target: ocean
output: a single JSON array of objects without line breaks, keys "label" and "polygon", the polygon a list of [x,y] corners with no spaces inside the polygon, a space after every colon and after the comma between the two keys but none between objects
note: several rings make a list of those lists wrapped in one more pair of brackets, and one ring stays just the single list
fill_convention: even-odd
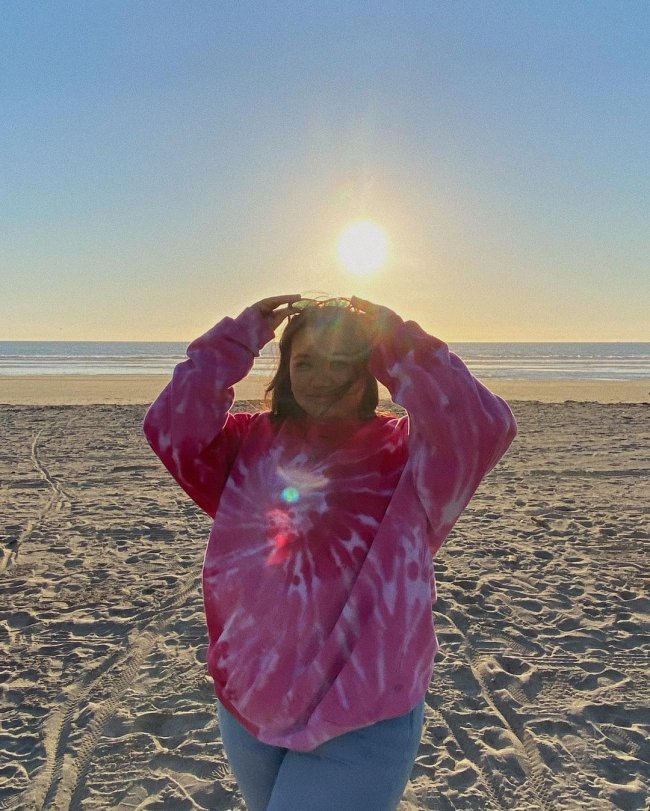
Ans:
[{"label": "ocean", "polygon": [[[450,349],[460,356],[477,378],[508,378],[524,380],[632,380],[650,378],[650,342],[635,343],[449,343]],[[184,359],[187,344],[178,342],[55,342],[9,341],[0,343],[0,375],[22,376],[26,375],[107,374],[170,374],[175,364]],[[279,355],[276,343],[266,346],[255,363],[251,374],[267,378],[272,375]]]}]

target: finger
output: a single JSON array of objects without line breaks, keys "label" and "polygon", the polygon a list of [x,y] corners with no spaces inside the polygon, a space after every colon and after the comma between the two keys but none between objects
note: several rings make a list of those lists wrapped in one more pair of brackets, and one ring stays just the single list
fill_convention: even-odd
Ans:
[{"label": "finger", "polygon": [[268,313],[271,312],[283,304],[290,303],[301,299],[301,294],[285,294],[285,295],[270,297],[259,301],[256,306]]},{"label": "finger", "polygon": [[353,302],[353,306],[359,306],[366,314],[379,317],[390,317],[395,315],[394,311],[383,305],[375,304],[369,301],[354,297],[350,300]]},{"label": "finger", "polygon": [[279,323],[290,315],[300,312],[298,310],[294,310],[292,306],[290,305],[284,308],[277,309],[273,312],[273,316],[275,320]]},{"label": "finger", "polygon": [[289,306],[281,309],[277,309],[271,313],[268,317],[271,321],[274,330],[288,317],[295,314],[300,311],[295,310],[289,304]]},{"label": "finger", "polygon": [[379,305],[376,305],[369,301],[353,296],[350,300],[353,307],[361,310],[369,314],[378,312],[380,309]]}]

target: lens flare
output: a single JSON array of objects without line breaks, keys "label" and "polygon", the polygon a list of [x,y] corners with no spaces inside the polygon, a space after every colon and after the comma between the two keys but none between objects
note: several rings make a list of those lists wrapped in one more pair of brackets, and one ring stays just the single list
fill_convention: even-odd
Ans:
[{"label": "lens flare", "polygon": [[298,502],[300,497],[299,491],[294,487],[288,485],[281,493],[281,499],[289,504],[293,504]]}]

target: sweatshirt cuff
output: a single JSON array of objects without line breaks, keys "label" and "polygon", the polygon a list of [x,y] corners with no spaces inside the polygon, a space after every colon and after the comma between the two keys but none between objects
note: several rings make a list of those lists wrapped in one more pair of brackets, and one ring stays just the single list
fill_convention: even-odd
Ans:
[{"label": "sweatshirt cuff", "polygon": [[257,357],[260,351],[268,342],[274,338],[274,333],[266,320],[258,309],[253,306],[246,308],[237,318],[225,317],[206,332],[189,345],[188,350],[209,349],[217,347],[224,339],[233,341]]},{"label": "sweatshirt cuff", "polygon": [[422,354],[431,355],[432,349],[435,356],[444,363],[449,361],[448,346],[444,341],[428,334],[415,321],[404,321],[398,314],[393,313],[380,333],[377,337],[370,361],[370,368],[376,377],[384,376],[388,367],[401,360],[410,352],[414,351],[414,358],[417,362]]},{"label": "sweatshirt cuff", "polygon": [[255,356],[259,355],[260,350],[276,336],[268,321],[257,307],[251,306],[243,311],[234,321],[235,330],[234,335],[235,339],[251,351]]}]

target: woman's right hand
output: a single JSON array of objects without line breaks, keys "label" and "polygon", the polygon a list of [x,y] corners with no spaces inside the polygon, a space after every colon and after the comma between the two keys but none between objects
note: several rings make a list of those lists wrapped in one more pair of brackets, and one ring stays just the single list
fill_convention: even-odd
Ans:
[{"label": "woman's right hand", "polygon": [[285,318],[297,311],[292,308],[292,303],[301,299],[301,294],[292,294],[266,298],[252,305],[252,307],[259,310],[266,319],[274,333]]}]

